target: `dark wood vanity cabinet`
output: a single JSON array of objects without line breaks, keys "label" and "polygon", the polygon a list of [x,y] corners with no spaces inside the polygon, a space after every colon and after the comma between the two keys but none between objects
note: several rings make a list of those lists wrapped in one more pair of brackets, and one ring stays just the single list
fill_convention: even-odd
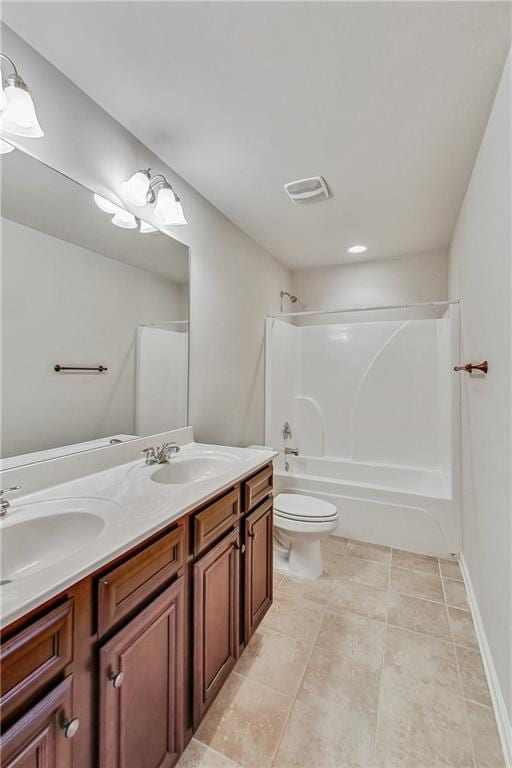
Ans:
[{"label": "dark wood vanity cabinet", "polygon": [[245,565],[244,582],[244,640],[246,644],[272,603],[273,595],[273,497],[270,497],[246,517],[245,524],[245,544],[244,561]]},{"label": "dark wood vanity cabinet", "polygon": [[154,535],[141,544],[2,631],[1,674],[2,766],[13,768],[172,768],[233,668],[237,659],[272,602],[272,467],[270,463]]},{"label": "dark wood vanity cabinet", "polygon": [[74,734],[75,724],[69,719],[72,708],[72,679],[69,677],[53,689],[3,734],[1,744],[1,763],[4,768],[72,768],[72,744],[70,736]]},{"label": "dark wood vanity cabinet", "polygon": [[238,526],[210,551],[195,562],[193,568],[193,586],[194,596],[193,619],[193,726],[197,728],[205,712],[219,691],[236,662],[238,657],[239,637],[239,585],[240,563],[240,532]]},{"label": "dark wood vanity cabinet", "polygon": [[173,765],[183,748],[183,688],[184,580],[182,576],[99,649],[99,738],[100,768],[166,768]]}]

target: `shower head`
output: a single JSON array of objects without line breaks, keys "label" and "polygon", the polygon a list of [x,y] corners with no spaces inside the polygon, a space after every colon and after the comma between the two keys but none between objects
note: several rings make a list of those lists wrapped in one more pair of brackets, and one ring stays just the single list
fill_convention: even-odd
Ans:
[{"label": "shower head", "polygon": [[296,303],[297,301],[297,296],[291,294],[290,292],[281,290],[280,294],[283,299],[286,295],[290,299],[291,303]]}]

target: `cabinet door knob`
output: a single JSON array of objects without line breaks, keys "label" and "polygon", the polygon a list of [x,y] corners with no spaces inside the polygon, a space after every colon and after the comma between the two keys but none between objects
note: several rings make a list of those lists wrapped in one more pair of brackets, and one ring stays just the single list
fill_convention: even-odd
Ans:
[{"label": "cabinet door knob", "polygon": [[76,734],[79,728],[80,722],[78,718],[72,718],[71,720],[64,722],[63,726],[64,734],[65,738],[69,739],[73,738]]},{"label": "cabinet door knob", "polygon": [[118,672],[117,674],[111,671],[108,676],[108,677],[112,684],[114,688],[118,688],[122,685],[124,678],[124,672]]},{"label": "cabinet door knob", "polygon": [[236,543],[235,546],[235,548],[241,552],[242,555],[244,553],[246,548],[244,544],[239,545],[241,544]]}]

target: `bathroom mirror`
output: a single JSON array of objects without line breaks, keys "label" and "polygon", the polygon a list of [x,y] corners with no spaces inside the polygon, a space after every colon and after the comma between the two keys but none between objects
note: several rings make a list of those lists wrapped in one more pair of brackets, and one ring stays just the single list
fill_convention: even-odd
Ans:
[{"label": "bathroom mirror", "polygon": [[112,225],[112,216],[97,208],[91,191],[16,148],[0,157],[2,196],[1,206],[2,246],[1,456],[4,469],[181,427],[188,424],[189,249],[161,230],[142,234],[139,221],[135,230]]}]

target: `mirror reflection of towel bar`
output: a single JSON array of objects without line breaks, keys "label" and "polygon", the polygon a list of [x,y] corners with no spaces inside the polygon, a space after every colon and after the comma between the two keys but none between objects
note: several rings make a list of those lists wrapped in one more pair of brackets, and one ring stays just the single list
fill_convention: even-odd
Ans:
[{"label": "mirror reflection of towel bar", "polygon": [[471,373],[475,370],[482,372],[487,375],[488,371],[488,361],[484,361],[479,364],[473,364],[469,363],[464,365],[456,366],[454,367],[454,371],[463,371]]},{"label": "mirror reflection of towel bar", "polygon": [[90,372],[95,372],[102,373],[107,371],[109,369],[105,366],[101,365],[94,367],[70,366],[64,366],[57,363],[54,367],[55,372],[77,371]]}]

